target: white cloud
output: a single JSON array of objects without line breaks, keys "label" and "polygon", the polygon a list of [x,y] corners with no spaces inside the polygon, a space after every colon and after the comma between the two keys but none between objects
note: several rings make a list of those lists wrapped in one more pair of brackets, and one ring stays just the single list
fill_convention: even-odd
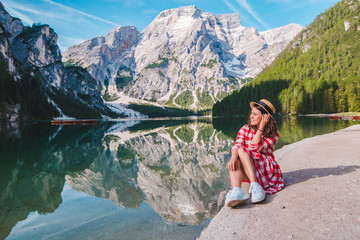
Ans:
[{"label": "white cloud", "polygon": [[[292,2],[295,0],[266,0],[267,3],[287,3]],[[302,0],[304,1],[306,0]]]},{"label": "white cloud", "polygon": [[86,41],[85,39],[72,37],[66,36],[59,36],[58,41],[58,45],[62,53],[70,46],[82,43],[82,42]]},{"label": "white cloud", "polygon": [[102,2],[113,3],[119,3],[128,8],[133,8],[142,7],[146,5],[146,1],[136,0],[101,0]]},{"label": "white cloud", "polygon": [[[255,24],[250,20],[243,14],[241,14],[240,13],[239,9],[231,2],[228,0],[222,0],[229,9],[235,13],[236,13],[240,14],[240,16],[241,22],[244,22],[248,24],[253,27],[255,27]],[[267,29],[270,28],[265,24],[267,26],[263,26]],[[247,11],[249,10],[245,9],[246,12],[249,12]],[[243,9],[244,9],[243,5],[242,8]]]},{"label": "white cloud", "polygon": [[266,23],[256,14],[248,3],[247,0],[236,0],[237,3],[241,6],[257,21],[264,27],[267,29],[270,29],[269,25]]},{"label": "white cloud", "polygon": [[119,26],[119,24],[112,22],[96,16],[83,12],[73,8],[69,7],[65,5],[54,2],[50,0],[42,0],[45,2],[52,4],[61,8],[68,12],[72,13],[76,13],[92,19],[95,20],[99,21],[115,26]]},{"label": "white cloud", "polygon": [[6,9],[11,8],[11,9],[15,9],[26,12],[36,14],[41,14],[43,13],[35,9],[31,8],[31,6],[30,5],[26,5],[22,4],[12,1],[2,0],[3,3],[6,7]]},{"label": "white cloud", "polygon": [[26,15],[21,13],[13,8],[8,6],[6,9],[9,13],[12,16],[16,16],[16,17],[21,19],[23,23],[27,24],[28,25],[32,25],[35,21]]},{"label": "white cloud", "polygon": [[196,6],[196,2],[200,2],[199,1],[193,0],[174,0],[174,2],[178,2],[182,4],[190,4],[194,5],[195,4]]},{"label": "white cloud", "polygon": [[159,11],[155,9],[147,9],[142,12],[145,14],[152,14],[160,12]]},{"label": "white cloud", "polygon": [[85,39],[72,37],[67,36],[63,36],[60,38],[65,39],[63,40],[72,44],[70,45],[78,44],[82,42],[87,41]]},{"label": "white cloud", "polygon": [[[36,22],[30,17],[36,15],[40,15],[44,17],[63,20],[64,21],[73,22],[75,18],[77,22],[83,22],[87,24],[90,22],[87,20],[93,20],[107,24],[113,26],[119,26],[119,24],[110,21],[78,10],[49,0],[42,0],[45,4],[34,3],[23,1],[14,1],[2,0],[5,7],[9,12],[12,16],[16,16],[28,24]],[[83,18],[79,18],[80,15]],[[52,6],[56,6],[55,8]]]},{"label": "white cloud", "polygon": [[223,0],[223,1],[228,8],[232,11],[236,13],[240,13],[239,12],[234,5],[232,5],[229,1],[225,0]]}]

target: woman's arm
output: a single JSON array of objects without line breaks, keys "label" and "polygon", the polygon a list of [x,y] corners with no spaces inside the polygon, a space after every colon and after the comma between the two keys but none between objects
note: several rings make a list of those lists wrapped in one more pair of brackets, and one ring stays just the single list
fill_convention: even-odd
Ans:
[{"label": "woman's arm", "polygon": [[269,137],[263,137],[262,139],[263,132],[260,130],[265,130],[265,128],[269,120],[270,115],[266,114],[262,116],[262,120],[259,125],[259,128],[255,134],[250,144],[250,149],[254,151],[259,152],[263,150],[263,149],[267,149],[271,148],[273,149],[275,145],[279,138],[279,135],[277,131],[273,136]]},{"label": "woman's arm", "polygon": [[237,149],[244,146],[245,140],[245,136],[248,131],[249,131],[249,127],[246,125],[242,127],[241,128],[238,133],[235,144],[234,145],[232,149]]},{"label": "woman's arm", "polygon": [[259,143],[255,144],[250,144],[250,148],[252,151],[259,152],[265,149],[269,149],[269,148],[273,149],[279,138],[279,135],[277,131],[273,136],[269,137],[263,137]]},{"label": "woman's arm", "polygon": [[256,132],[251,142],[252,145],[256,145],[260,143],[261,139],[262,134],[263,136],[263,130],[264,132],[265,128],[269,121],[270,115],[268,114],[264,114],[263,116],[262,114],[262,119],[259,125],[259,127]]}]

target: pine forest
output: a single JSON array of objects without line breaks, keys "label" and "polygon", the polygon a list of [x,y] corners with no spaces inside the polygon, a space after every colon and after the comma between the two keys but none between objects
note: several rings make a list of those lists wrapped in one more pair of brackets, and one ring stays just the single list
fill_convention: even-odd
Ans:
[{"label": "pine forest", "polygon": [[344,0],[329,8],[326,12],[321,14],[305,29],[299,34],[275,60],[271,65],[266,68],[251,82],[213,106],[213,116],[227,116],[247,114],[250,110],[249,102],[264,98],[270,100],[275,105],[277,112],[285,114],[294,113],[298,114],[315,113],[360,112],[360,15],[360,1]]}]

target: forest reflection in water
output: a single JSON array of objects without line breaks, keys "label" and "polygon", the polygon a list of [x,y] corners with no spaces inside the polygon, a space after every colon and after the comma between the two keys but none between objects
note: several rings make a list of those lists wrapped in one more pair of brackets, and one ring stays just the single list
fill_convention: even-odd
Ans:
[{"label": "forest reflection in water", "polygon": [[[161,217],[163,224],[181,228],[181,234],[177,234],[174,239],[195,239],[208,222],[222,207],[224,193],[230,188],[226,166],[230,158],[230,151],[240,127],[247,122],[245,118],[200,118],[198,119],[166,120],[132,120],[117,122],[103,122],[97,125],[79,126],[51,126],[48,122],[24,124],[17,126],[2,126],[0,130],[0,154],[1,158],[0,183],[1,196],[0,201],[0,238],[14,239],[22,234],[30,239],[31,230],[24,231],[26,224],[17,225],[19,221],[28,222],[32,212],[43,214],[53,213],[68,201],[64,197],[64,186],[69,186],[70,190],[100,199],[109,200],[116,206],[125,209],[136,209],[149,212],[150,208]],[[285,118],[276,119],[281,136],[276,148],[308,137],[334,131],[352,125],[352,121],[331,121],[327,119],[298,117],[297,119]],[[132,235],[132,240],[146,236],[149,240],[159,238],[156,234],[166,235],[165,229],[152,236],[143,231],[136,236]],[[109,232],[117,233],[121,230],[118,223],[106,228],[109,237],[104,239],[111,239]],[[86,221],[79,215],[86,215],[88,211],[96,212],[93,206],[91,210],[83,206],[83,211],[73,209],[82,221]],[[77,235],[91,239],[89,231],[85,228]],[[184,235],[184,226],[196,226],[188,231],[188,235]],[[66,224],[66,219],[53,219],[59,223]],[[153,229],[159,228],[159,222],[154,221]],[[99,201],[96,206],[109,204]],[[65,236],[63,231],[58,237]],[[90,227],[96,230],[96,224]],[[43,222],[45,227],[50,222]]]}]

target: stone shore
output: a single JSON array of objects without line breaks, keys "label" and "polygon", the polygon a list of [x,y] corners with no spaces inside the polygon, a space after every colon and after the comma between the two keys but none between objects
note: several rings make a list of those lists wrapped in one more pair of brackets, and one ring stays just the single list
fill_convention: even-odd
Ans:
[{"label": "stone shore", "polygon": [[267,195],[266,200],[261,203],[253,204],[249,201],[245,204],[233,209],[225,207],[217,214],[203,231],[198,239],[203,240],[214,239],[218,240],[243,239],[360,239],[360,233],[360,125],[355,125],[332,133],[309,138],[283,147],[275,152],[275,157],[281,168],[285,179],[285,188],[274,195]]}]

